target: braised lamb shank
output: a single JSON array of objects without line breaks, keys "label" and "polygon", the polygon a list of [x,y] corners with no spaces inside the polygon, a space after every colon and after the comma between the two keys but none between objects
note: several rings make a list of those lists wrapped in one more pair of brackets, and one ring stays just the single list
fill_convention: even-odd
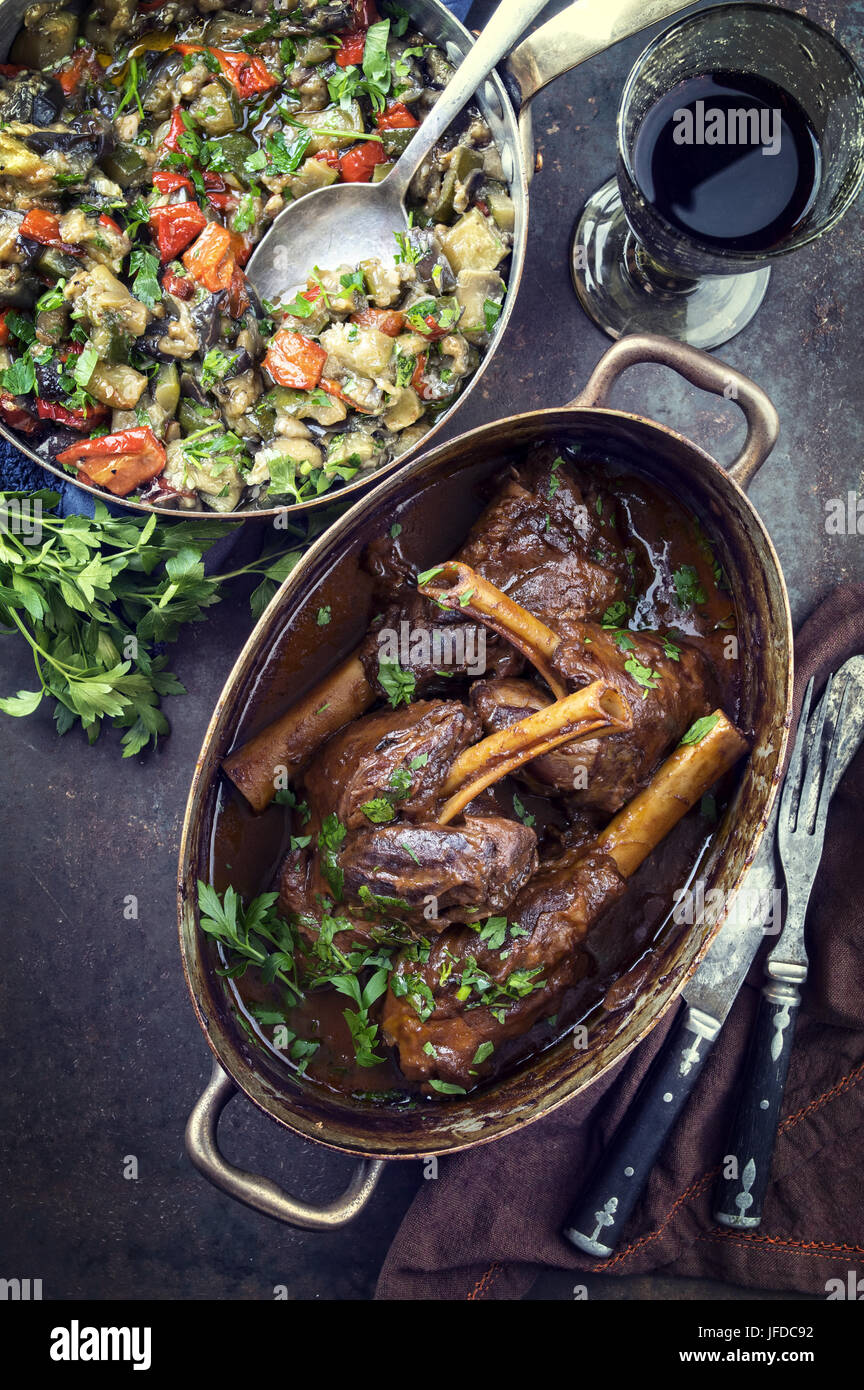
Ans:
[{"label": "braised lamb shank", "polygon": [[[468,1090],[488,1072],[489,1057],[552,1013],[591,965],[586,937],[626,888],[628,878],[677,821],[746,750],[746,742],[722,711],[715,651],[694,618],[686,630],[641,622],[643,596],[653,585],[673,597],[654,614],[675,609],[672,562],[649,552],[594,467],[575,468],[553,450],[544,450],[513,471],[454,557],[417,576],[390,537],[371,547],[367,559],[384,603],[359,650],[281,718],[225,761],[226,770],[258,811],[272,798],[273,768],[285,768],[308,806],[279,874],[279,907],[314,953],[325,932],[343,951],[365,941],[391,952],[388,989],[375,1015],[406,1079]],[[486,663],[479,672],[457,656],[444,670],[420,641],[397,661],[382,656],[382,637],[406,624],[411,635],[462,634],[450,653],[485,649]],[[553,837],[531,816],[515,814],[514,786],[540,796],[570,825],[571,833]]]}]

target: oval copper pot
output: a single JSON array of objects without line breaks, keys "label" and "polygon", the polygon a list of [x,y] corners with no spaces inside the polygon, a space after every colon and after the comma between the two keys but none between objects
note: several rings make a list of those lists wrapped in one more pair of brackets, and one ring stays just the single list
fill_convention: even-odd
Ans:
[{"label": "oval copper pot", "polygon": [[[372,476],[354,480],[340,490],[300,504],[225,514],[206,509],[183,511],[111,495],[102,489],[76,482],[76,486],[103,500],[138,511],[197,520],[251,519],[305,513],[360,494],[401,467],[429,444],[476,388],[488,364],[504,337],[514,307],[523,269],[527,235],[528,189],[534,166],[534,150],[529,102],[550,82],[615,43],[687,7],[691,0],[579,0],[537,29],[512,52],[500,75],[492,73],[476,97],[501,153],[505,177],[515,205],[515,222],[506,299],[492,344],[465,390],[438,418],[416,449],[390,462]],[[474,41],[471,34],[439,0],[405,0],[403,5],[420,30],[458,63]],[[4,37],[0,37],[0,55],[5,58],[31,0],[0,0],[0,17]],[[23,437],[0,422],[0,435],[49,472],[68,482],[71,474],[40,456]]]},{"label": "oval copper pot", "polygon": [[[519,449],[551,436],[620,458],[669,489],[707,521],[729,579],[738,611],[743,673],[741,723],[754,732],[753,752],[699,870],[707,891],[718,888],[729,903],[758,847],[778,783],[790,719],[792,682],[792,630],[785,584],[771,540],[744,491],[777,438],[777,415],[764,392],[735,370],[696,349],[653,336],[623,338],[606,352],[580,397],[566,407],[526,413],[474,430],[423,456],[380,485],[318,540],[277,593],[254,630],[226,683],[209,726],[190,792],[180,856],[179,923],[184,966],[196,1013],[216,1060],[212,1081],[191,1116],[186,1143],[192,1160],[215,1184],[256,1208],[295,1224],[327,1228],[350,1219],[370,1196],[383,1159],[453,1152],[495,1139],[539,1118],[578,1094],[623,1058],[662,1017],[700,961],[720,923],[700,926],[672,938],[658,953],[644,987],[629,1011],[601,1017],[586,1051],[576,1052],[566,1039],[475,1094],[413,1109],[388,1108],[328,1092],[295,1076],[277,1057],[259,1050],[240,1026],[218,969],[215,946],[197,927],[196,878],[210,879],[214,817],[224,788],[220,762],[228,752],[300,695],[358,643],[374,610],[359,563],[366,545],[398,520],[409,555],[421,567],[453,552],[484,505],[478,489]],[[322,1212],[296,1201],[265,1180],[231,1167],[219,1153],[216,1130],[219,1113],[236,1088],[279,1123],[301,1135],[363,1159],[347,1194]],[[647,361],[664,364],[708,392],[736,399],[748,422],[745,447],[728,469],[679,433],[646,418],[606,407],[608,392],[625,367]],[[334,615],[325,638],[314,617],[322,604],[330,604]],[[263,697],[266,690],[277,691],[276,704]]]}]

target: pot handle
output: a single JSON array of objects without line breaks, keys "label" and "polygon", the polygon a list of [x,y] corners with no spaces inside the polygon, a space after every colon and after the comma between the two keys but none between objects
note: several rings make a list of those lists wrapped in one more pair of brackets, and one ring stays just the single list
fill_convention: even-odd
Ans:
[{"label": "pot handle", "polygon": [[373,1195],[384,1166],[383,1160],[363,1160],[359,1165],[346,1191],[326,1206],[314,1207],[288,1195],[269,1179],[240,1169],[229,1163],[219,1151],[217,1130],[220,1114],[238,1089],[218,1061],[214,1061],[210,1080],[192,1110],[186,1128],[185,1140],[187,1153],[194,1166],[219,1189],[256,1210],[285,1223],[306,1229],[325,1231],[337,1229],[347,1224],[359,1214]]},{"label": "pot handle", "polygon": [[505,80],[518,111],[548,83],[621,40],[690,6],[694,0],[577,0],[560,14],[543,24],[514,49],[504,68]]},{"label": "pot handle", "polygon": [[617,378],[630,366],[651,362],[667,366],[698,388],[733,401],[741,408],[747,423],[747,435],[741,453],[724,469],[742,489],[746,489],[773,449],[779,432],[779,417],[771,400],[752,380],[729,365],[692,346],[656,334],[624,335],[603,354],[583,390],[570,404],[576,407],[604,407]]}]

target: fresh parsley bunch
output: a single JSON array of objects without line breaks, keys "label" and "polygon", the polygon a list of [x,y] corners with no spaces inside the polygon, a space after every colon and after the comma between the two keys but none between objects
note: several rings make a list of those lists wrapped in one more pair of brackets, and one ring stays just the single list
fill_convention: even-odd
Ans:
[{"label": "fresh parsley bunch", "polygon": [[207,609],[219,601],[221,583],[244,573],[263,576],[250,599],[257,618],[312,538],[311,529],[286,533],[293,545],[222,575],[205,575],[203,556],[214,540],[236,528],[237,522],[160,521],[156,515],[116,519],[97,501],[94,518],[56,516],[59,494],[45,490],[34,493],[0,492],[0,630],[18,634],[31,648],[37,685],[0,700],[0,711],[19,717],[31,715],[45,699],[54,699],[54,720],[61,735],[80,723],[92,745],[106,722],[122,730],[123,757],[132,757],[170,729],[160,706],[162,696],[186,692],[170,670],[160,644],[175,641],[185,624],[203,620]]}]

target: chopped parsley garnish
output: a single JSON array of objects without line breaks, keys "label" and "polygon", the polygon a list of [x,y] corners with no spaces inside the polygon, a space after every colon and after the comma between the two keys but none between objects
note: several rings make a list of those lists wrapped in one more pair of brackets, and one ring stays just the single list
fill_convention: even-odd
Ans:
[{"label": "chopped parsley garnish", "polygon": [[485,298],[483,307],[485,326],[486,332],[491,333],[501,314],[501,305],[490,298]]},{"label": "chopped parsley garnish", "polygon": [[662,679],[661,674],[644,665],[635,658],[629,658],[625,663],[625,669],[639,686],[643,687],[643,699],[647,697],[648,691],[657,687]]},{"label": "chopped parsley garnish", "polygon": [[679,606],[685,610],[691,609],[696,605],[706,604],[707,597],[704,589],[700,583],[696,569],[690,565],[683,565],[673,573],[673,581]]},{"label": "chopped parsley garnish", "polygon": [[690,727],[681,739],[681,746],[695,745],[701,742],[719,721],[719,714],[711,714],[697,719]]},{"label": "chopped parsley garnish", "polygon": [[618,628],[627,617],[629,612],[629,606],[626,600],[617,600],[608,606],[601,619],[601,625],[605,628]]},{"label": "chopped parsley garnish", "polygon": [[321,869],[324,877],[327,882],[336,901],[341,901],[344,887],[344,874],[338,862],[338,857],[347,832],[345,827],[334,813],[330,813],[324,818],[318,837],[318,846],[321,856]]},{"label": "chopped parsley garnish", "polygon": [[131,293],[148,307],[152,308],[162,299],[162,292],[157,276],[160,263],[157,256],[143,249],[134,248],[129,257],[129,272],[132,277]]},{"label": "chopped parsley garnish", "polygon": [[34,364],[32,359],[28,354],[13,361],[11,365],[0,373],[0,385],[14,396],[27,395],[36,392],[36,380]]},{"label": "chopped parsley garnish", "polygon": [[384,661],[379,656],[379,665],[378,676],[379,682],[387,696],[392,708],[397,708],[400,703],[410,704],[413,697],[416,683],[412,672],[404,670],[398,662]]},{"label": "chopped parsley garnish", "polygon": [[528,828],[532,828],[536,821],[536,817],[528,812],[517,793],[513,794],[513,809],[515,814]]}]

